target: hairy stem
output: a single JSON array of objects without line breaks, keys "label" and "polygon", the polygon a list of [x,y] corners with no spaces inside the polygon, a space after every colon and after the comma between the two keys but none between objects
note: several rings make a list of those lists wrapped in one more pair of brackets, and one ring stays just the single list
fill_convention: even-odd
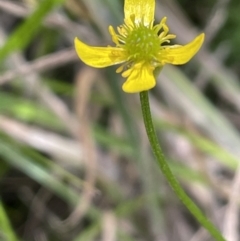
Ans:
[{"label": "hairy stem", "polygon": [[221,234],[218,229],[214,226],[212,222],[208,220],[202,212],[190,198],[185,192],[173,174],[164,156],[158,141],[152,119],[149,103],[148,92],[144,91],[140,93],[140,97],[142,112],[143,117],[146,130],[150,144],[157,161],[157,163],[165,177],[175,193],[182,202],[186,207],[205,229],[218,241],[226,241]]}]

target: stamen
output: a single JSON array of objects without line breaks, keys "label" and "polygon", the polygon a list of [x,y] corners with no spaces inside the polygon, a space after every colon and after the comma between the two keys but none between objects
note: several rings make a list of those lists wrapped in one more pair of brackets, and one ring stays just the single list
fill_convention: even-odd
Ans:
[{"label": "stamen", "polygon": [[110,35],[112,36],[112,40],[118,47],[119,43],[118,38],[116,33],[112,26],[109,26],[109,30],[108,28]]},{"label": "stamen", "polygon": [[131,22],[132,22],[134,27],[136,27],[135,16],[133,13],[132,15],[130,15]]},{"label": "stamen", "polygon": [[126,64],[125,64],[121,65],[121,66],[117,68],[116,73],[121,73],[123,70]]},{"label": "stamen", "polygon": [[152,20],[149,24],[149,28],[152,29],[153,28],[154,20]]},{"label": "stamen", "polygon": [[168,17],[163,17],[160,23],[160,25],[162,25],[166,24],[167,18]]},{"label": "stamen", "polygon": [[[129,18],[124,20],[124,24],[117,27],[117,34],[111,25],[109,27],[109,31],[112,37],[113,42],[115,43],[117,47],[123,48],[126,52],[126,64],[121,65],[115,72],[119,73],[123,71],[122,76],[127,77],[132,73],[133,66],[137,67],[138,63],[147,63],[154,67],[163,64],[163,60],[159,61],[159,53],[161,56],[161,49],[165,46],[160,46],[164,43],[170,43],[170,39],[177,37],[172,34],[168,34],[169,29],[166,23],[167,18],[165,17],[161,20],[159,24],[153,26],[154,20],[153,20],[147,25],[144,24],[144,16],[141,17],[141,19],[136,20],[134,13]],[[124,72],[125,67],[126,69]]]},{"label": "stamen", "polygon": [[129,69],[123,72],[122,75],[124,78],[128,77],[131,73],[132,72],[132,68],[129,68]]},{"label": "stamen", "polygon": [[172,39],[176,38],[176,35],[172,34],[170,34],[165,37],[168,37],[168,39]]}]

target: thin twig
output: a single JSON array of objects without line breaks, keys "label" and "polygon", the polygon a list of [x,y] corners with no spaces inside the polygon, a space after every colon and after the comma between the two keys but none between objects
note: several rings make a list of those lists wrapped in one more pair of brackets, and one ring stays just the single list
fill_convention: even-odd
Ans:
[{"label": "thin twig", "polygon": [[239,239],[239,217],[238,219],[239,213],[239,200],[240,180],[240,167],[239,167],[236,172],[233,182],[231,190],[231,194],[229,198],[229,202],[226,209],[223,227],[224,229],[224,235],[228,241],[238,241]]},{"label": "thin twig", "polygon": [[40,151],[44,152],[51,156],[58,156],[62,158],[62,159],[66,159],[71,160],[71,164],[75,166],[79,166],[82,164],[83,154],[83,149],[79,146],[78,142],[71,139],[65,138],[55,133],[49,131],[45,131],[39,128],[32,125],[30,126],[4,116],[0,116],[0,129],[11,137],[23,143],[35,148]]},{"label": "thin twig", "polygon": [[61,51],[41,57],[38,59],[31,62],[27,62],[17,67],[19,68],[17,69],[10,70],[6,72],[1,76],[0,77],[0,85],[19,77],[20,76],[24,77],[23,76],[27,75],[32,72],[36,72],[40,73],[44,71],[50,70],[64,65],[73,62],[78,59],[74,49],[70,48],[70,49],[61,50]]}]

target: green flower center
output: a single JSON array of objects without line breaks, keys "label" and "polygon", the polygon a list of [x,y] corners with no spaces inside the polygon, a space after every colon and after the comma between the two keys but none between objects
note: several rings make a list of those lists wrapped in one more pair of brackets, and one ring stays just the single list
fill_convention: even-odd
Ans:
[{"label": "green flower center", "polygon": [[[117,28],[118,33],[116,33],[112,26],[109,26],[109,32],[112,37],[112,41],[120,48],[126,50],[127,62],[130,63],[147,62],[155,67],[159,65],[159,57],[163,42],[164,43],[170,43],[170,40],[176,37],[176,36],[172,34],[168,34],[169,29],[166,23],[167,18],[165,16],[158,25],[153,26],[153,21],[146,26],[145,26],[143,21],[135,21],[135,16],[133,15],[127,20],[125,20],[125,23]],[[121,66],[117,71],[121,72],[124,66]]]},{"label": "green flower center", "polygon": [[137,61],[149,61],[154,58],[158,54],[160,47],[161,42],[158,36],[158,35],[154,29],[146,27],[147,26],[141,25],[136,28],[135,28],[128,32],[128,35],[126,36],[124,48],[128,51],[129,59]]}]

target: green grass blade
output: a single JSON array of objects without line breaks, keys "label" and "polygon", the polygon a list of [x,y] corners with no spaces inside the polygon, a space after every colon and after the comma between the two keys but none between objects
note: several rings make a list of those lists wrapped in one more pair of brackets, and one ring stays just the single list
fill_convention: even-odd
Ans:
[{"label": "green grass blade", "polygon": [[54,192],[56,195],[60,197],[67,202],[72,205],[75,205],[79,198],[77,194],[77,193],[72,190],[66,185],[55,177],[52,173],[42,166],[36,163],[35,162],[35,161],[28,157],[23,155],[17,148],[13,148],[13,146],[6,143],[0,140],[0,156],[7,162],[12,166],[20,170],[34,180],[38,182],[43,186]]},{"label": "green grass blade", "polygon": [[33,13],[13,32],[2,47],[0,51],[0,60],[4,59],[5,58],[11,53],[14,51],[22,49],[26,47],[34,36],[35,36],[38,31],[44,17],[55,7],[63,2],[63,0],[46,0],[41,2],[41,3]]},{"label": "green grass blade", "polygon": [[16,235],[12,228],[9,220],[5,211],[2,203],[0,199],[0,240],[5,241],[17,241],[19,240]]}]

